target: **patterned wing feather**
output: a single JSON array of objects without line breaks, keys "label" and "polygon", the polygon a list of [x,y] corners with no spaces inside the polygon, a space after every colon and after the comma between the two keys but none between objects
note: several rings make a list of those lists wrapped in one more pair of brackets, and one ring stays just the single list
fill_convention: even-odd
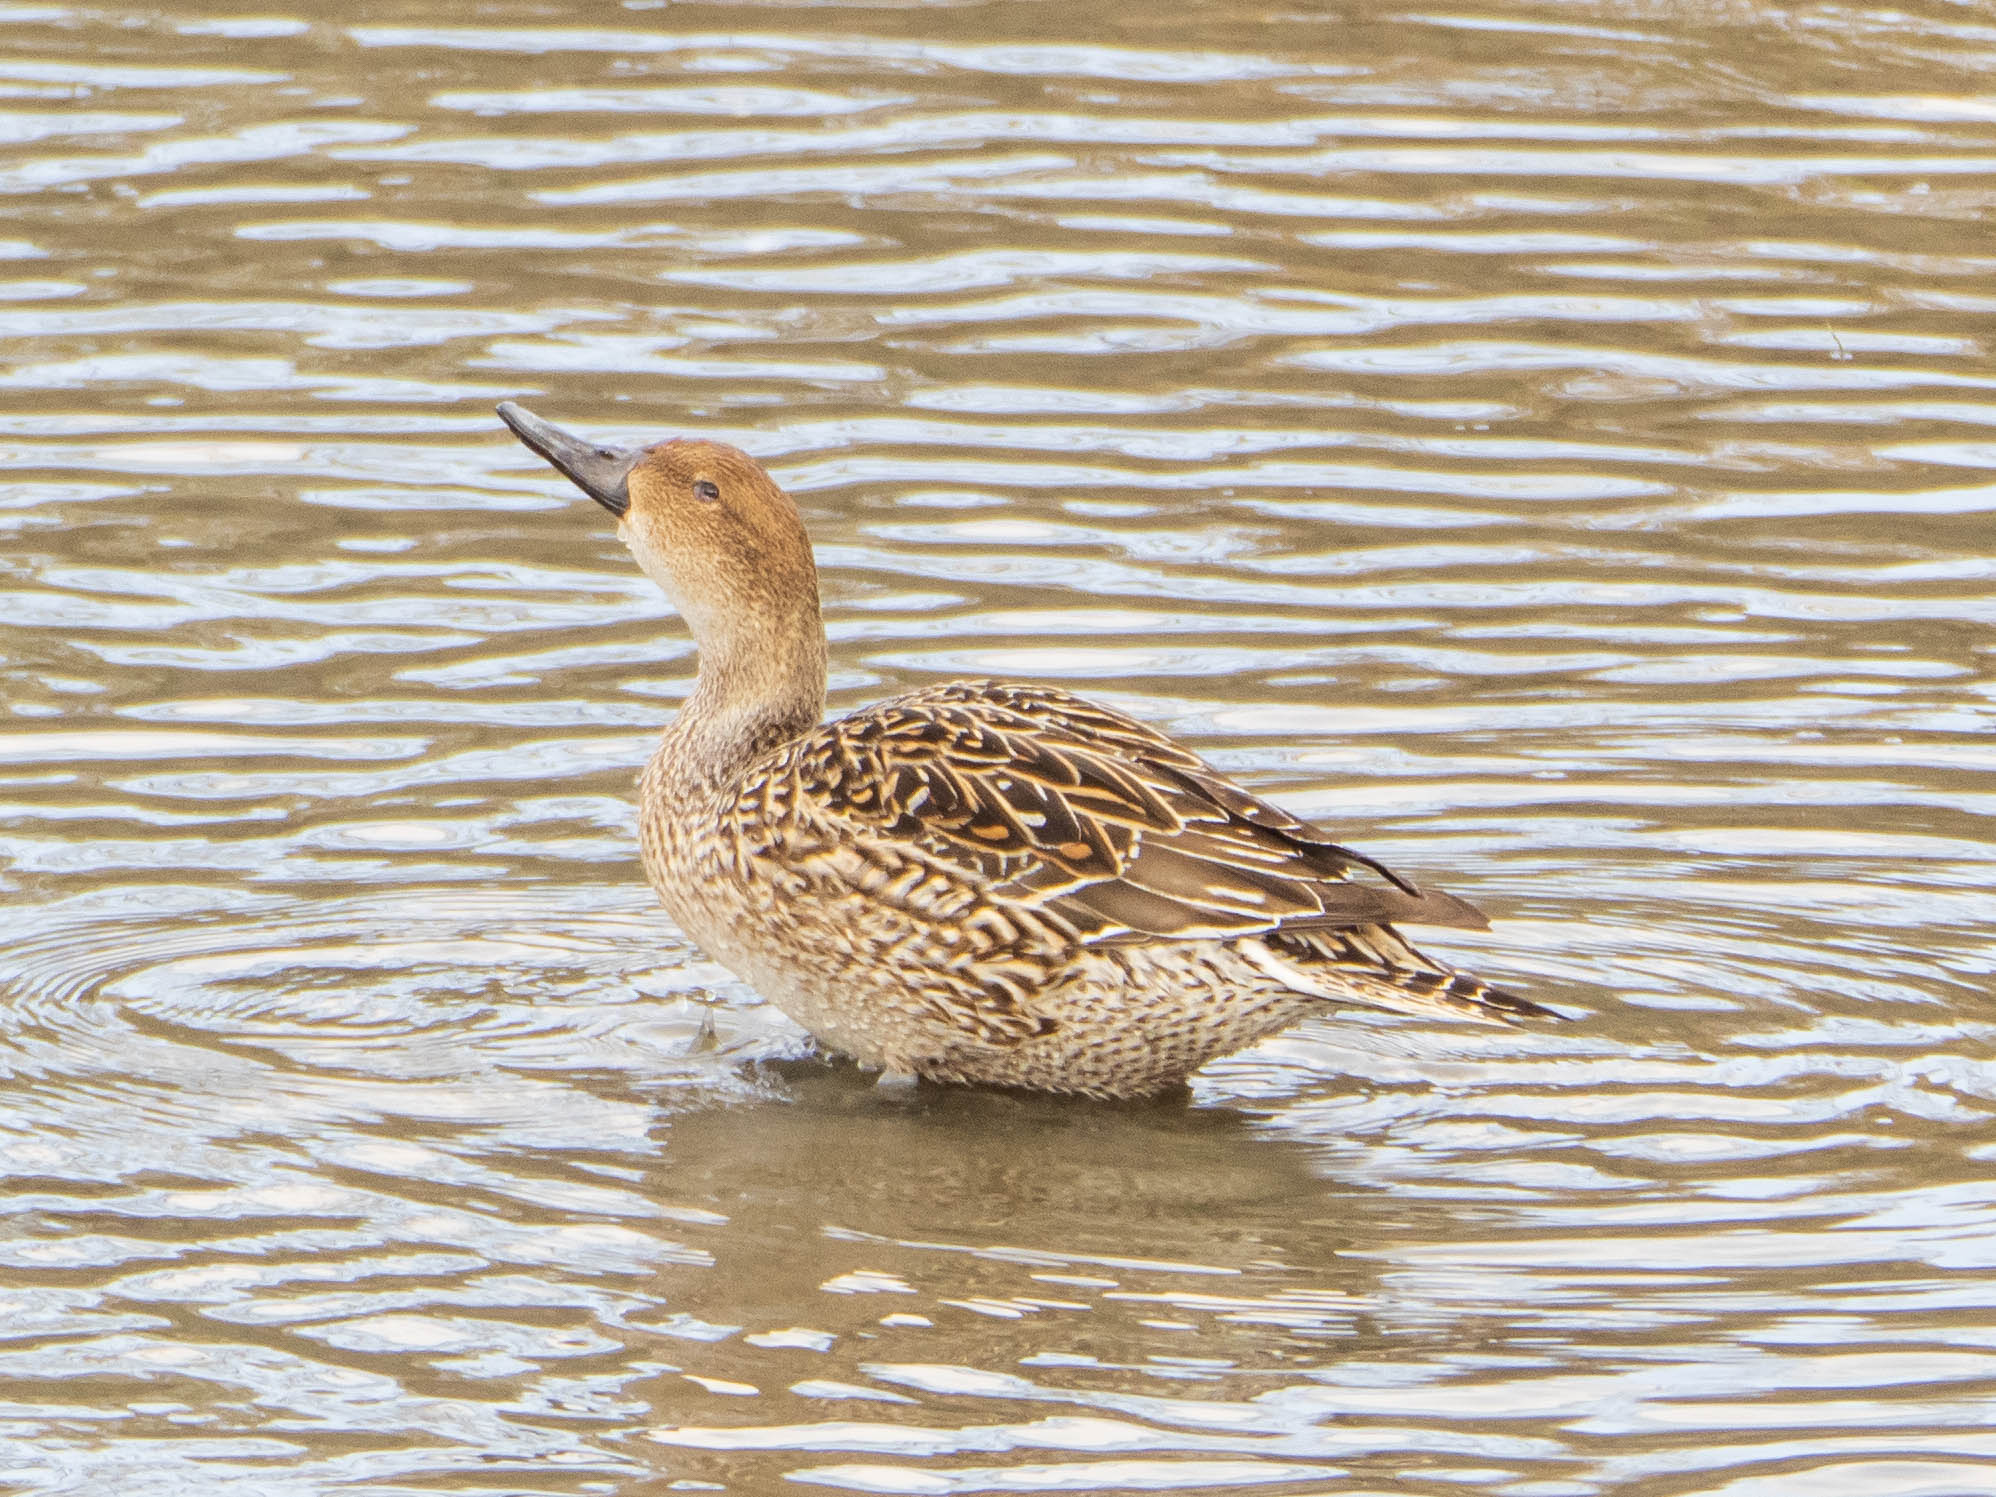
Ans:
[{"label": "patterned wing feather", "polygon": [[[1329,840],[1321,831],[1227,782],[1196,756],[1139,722],[1055,689],[999,682],[959,682],[898,698],[840,720],[806,739],[792,754],[793,784],[812,814],[869,828],[970,875],[1000,903],[1056,921],[1087,942],[1232,936],[1287,929],[1345,929],[1394,921],[1475,927],[1488,924],[1474,907],[1447,894],[1422,890],[1371,860]],[[1384,882],[1352,881],[1357,868],[1376,872]]]}]

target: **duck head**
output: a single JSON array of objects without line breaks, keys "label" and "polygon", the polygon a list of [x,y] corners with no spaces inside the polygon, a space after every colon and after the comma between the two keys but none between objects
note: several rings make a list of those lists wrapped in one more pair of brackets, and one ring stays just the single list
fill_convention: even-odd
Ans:
[{"label": "duck head", "polygon": [[801,610],[817,621],[817,581],[809,540],[796,507],[755,460],[736,447],[703,440],[671,439],[632,448],[595,445],[509,401],[498,406],[498,414],[523,442],[617,518],[619,536],[704,643],[732,632],[729,626],[793,617]]},{"label": "duck head", "polygon": [[507,401],[497,412],[519,439],[617,518],[617,534],[690,626],[701,651],[701,689],[743,695],[817,696],[812,719],[823,706],[824,648],[816,572],[807,533],[795,505],[754,458],[733,446],[704,440],[672,439],[633,448],[595,445]]}]

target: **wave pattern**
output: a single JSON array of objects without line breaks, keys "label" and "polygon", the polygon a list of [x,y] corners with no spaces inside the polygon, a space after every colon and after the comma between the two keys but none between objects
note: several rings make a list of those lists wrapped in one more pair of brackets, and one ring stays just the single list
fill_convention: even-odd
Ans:
[{"label": "wave pattern", "polygon": [[[1996,347],[1996,26],[1972,6],[1514,5],[1493,10],[675,5],[333,6],[238,17],[170,2],[139,15],[61,4],[0,6],[0,705],[0,1484],[21,1493],[1230,1491],[1668,1497],[1982,1492],[1996,1458],[1996,1088],[1990,758]],[[493,422],[509,396],[614,439],[697,432],[747,446],[798,495],[821,547],[838,707],[969,672],[1058,679],[1170,728],[1240,778],[1498,917],[1449,946],[1493,977],[1585,1016],[1559,1030],[1487,1034],[1385,1019],[1312,1023],[1207,1070],[1186,1102],[1121,1109],[958,1092],[879,1097],[681,941],[640,887],[628,782],[691,675],[691,645],[599,522]]]}]

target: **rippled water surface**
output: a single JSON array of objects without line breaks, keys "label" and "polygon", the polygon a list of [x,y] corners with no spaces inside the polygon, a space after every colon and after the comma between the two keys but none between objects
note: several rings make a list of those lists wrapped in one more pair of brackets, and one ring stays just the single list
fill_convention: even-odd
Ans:
[{"label": "rippled water surface", "polygon": [[[1248,1491],[1305,1494],[1939,1497],[1996,1492],[1996,1174],[1989,654],[1996,599],[1996,10],[1983,3],[1667,3],[727,5],[559,0],[194,7],[0,4],[0,1273],[0,1489],[85,1494]],[[630,779],[691,678],[691,645],[595,510],[506,436],[489,407],[511,396],[607,439],[718,435],[760,455],[806,507],[826,586],[837,708],[968,672],[1058,680],[1166,726],[1248,784],[1493,912],[1495,929],[1430,944],[1579,1018],[1529,1030],[1327,1020],[1210,1067],[1184,1097],[1128,1108],[948,1090],[881,1096],[686,945],[641,886]]]}]

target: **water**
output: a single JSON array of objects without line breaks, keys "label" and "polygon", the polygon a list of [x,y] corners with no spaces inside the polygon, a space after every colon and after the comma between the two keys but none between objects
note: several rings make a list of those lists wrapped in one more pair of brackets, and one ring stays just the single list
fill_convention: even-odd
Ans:
[{"label": "water", "polygon": [[[377,4],[226,10],[0,6],[0,704],[0,1489],[30,1494],[1242,1491],[1307,1494],[1953,1497],[1996,1490],[1996,1155],[1989,763],[1996,441],[1996,12],[1981,4],[1346,6]],[[1186,1097],[1130,1108],[940,1090],[881,1097],[685,945],[641,887],[630,778],[690,678],[690,644],[590,506],[514,443],[489,412],[504,397],[608,439],[717,435],[761,455],[804,505],[825,574],[837,708],[972,671],[1057,680],[1164,725],[1247,783],[1497,917],[1425,942],[1579,1019],[1511,1033],[1392,1021],[1311,1024],[1203,1072]]]}]

